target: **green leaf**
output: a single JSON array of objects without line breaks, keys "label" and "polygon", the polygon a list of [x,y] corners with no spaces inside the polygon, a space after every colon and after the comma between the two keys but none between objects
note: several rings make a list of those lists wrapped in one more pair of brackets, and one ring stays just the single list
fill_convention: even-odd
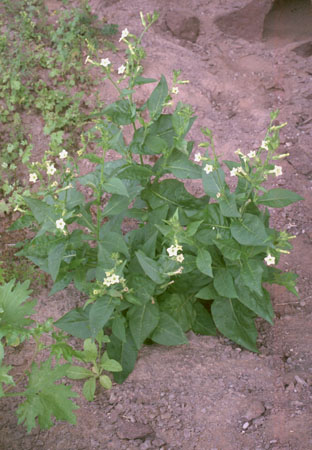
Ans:
[{"label": "green leaf", "polygon": [[243,219],[242,220],[233,222],[230,227],[232,236],[242,245],[250,245],[254,246],[261,245],[266,245],[268,242],[268,236],[266,232],[265,227],[261,220],[256,216],[245,212]]},{"label": "green leaf", "polygon": [[112,323],[112,332],[117,338],[123,342],[126,342],[126,335],[125,322],[125,318],[123,317],[119,317],[119,316],[115,318]]},{"label": "green leaf", "polygon": [[237,209],[236,201],[235,198],[235,194],[229,192],[228,193],[226,189],[222,194],[219,200],[220,209],[223,216],[228,217],[239,217],[241,216]]},{"label": "green leaf", "polygon": [[223,297],[233,298],[237,298],[237,293],[234,284],[233,279],[228,269],[224,268],[218,268],[215,270],[215,274],[213,282],[214,287],[219,295]]},{"label": "green leaf", "polygon": [[119,178],[116,177],[112,177],[104,183],[102,187],[106,192],[113,194],[119,194],[119,195],[128,197],[129,195],[127,189],[125,185]]},{"label": "green leaf", "polygon": [[109,200],[108,203],[104,209],[102,213],[103,218],[107,216],[111,216],[120,214],[127,210],[129,203],[129,198],[123,195],[113,194]]},{"label": "green leaf", "polygon": [[156,120],[160,115],[162,111],[164,103],[168,95],[168,86],[165,78],[162,74],[160,81],[156,87],[147,101],[147,107],[149,111],[152,120]]},{"label": "green leaf", "polygon": [[279,269],[272,267],[267,267],[267,272],[265,277],[265,281],[271,284],[275,284],[282,285],[296,296],[299,297],[298,290],[297,292],[296,285],[296,280],[299,276],[295,273],[291,272],[284,272],[284,273]]},{"label": "green leaf", "polygon": [[92,305],[90,309],[89,319],[91,334],[92,337],[95,338],[98,332],[103,328],[110,318],[114,310],[113,298],[108,296],[104,296],[96,300]]},{"label": "green leaf", "polygon": [[18,283],[14,286],[16,280],[12,279],[11,281],[0,286],[0,308],[2,311],[0,315],[0,333],[3,337],[7,333],[24,333],[24,327],[29,326],[33,321],[30,316],[35,313],[34,308],[36,301],[27,301],[31,292],[28,289],[30,281],[26,281],[22,284]]},{"label": "green leaf", "polygon": [[194,309],[196,313],[196,316],[192,326],[192,329],[195,333],[203,335],[211,335],[213,336],[217,334],[216,327],[212,319],[211,315],[207,310],[201,303],[197,302],[194,305]]},{"label": "green leaf", "polygon": [[150,155],[164,153],[167,149],[167,144],[165,140],[157,136],[149,134],[146,138],[142,146],[141,145],[141,150],[139,153]]},{"label": "green leaf", "polygon": [[137,350],[129,329],[126,334],[126,341],[125,343],[121,341],[113,335],[110,337],[111,341],[107,346],[108,356],[113,359],[119,362],[122,367],[122,371],[114,373],[114,379],[117,383],[121,384],[128,376],[134,368],[137,356]]},{"label": "green leaf", "polygon": [[102,227],[101,231],[100,232],[100,237],[99,246],[104,249],[110,255],[115,252],[119,252],[121,253],[128,258],[130,258],[130,256],[127,245],[125,243],[123,235],[115,232],[111,232],[107,231]]},{"label": "green leaf", "polygon": [[201,167],[192,162],[187,156],[178,151],[171,152],[171,154],[166,163],[165,167],[166,171],[170,171],[172,174],[178,178],[185,179],[199,179],[202,175],[202,171]]},{"label": "green leaf", "polygon": [[134,86],[136,85],[140,85],[144,84],[153,83],[157,81],[157,79],[149,78],[145,78],[141,76],[137,76],[134,81]]},{"label": "green leaf", "polygon": [[142,346],[144,342],[150,335],[156,327],[159,321],[159,311],[158,304],[150,302],[140,306],[133,306],[128,312],[127,317],[128,315],[129,326],[131,333],[137,348],[139,350]]},{"label": "green leaf", "polygon": [[211,309],[214,322],[221,333],[238,344],[254,352],[258,351],[256,346],[257,332],[254,321],[254,314],[237,300],[227,299],[223,298],[214,300]]},{"label": "green leaf", "polygon": [[135,107],[132,106],[129,100],[123,99],[124,100],[119,100],[107,106],[102,112],[103,114],[116,124],[121,125],[127,125],[133,123],[135,119],[136,115]]},{"label": "green leaf", "polygon": [[242,261],[242,265],[240,271],[240,276],[242,281],[244,285],[248,287],[251,291],[256,293],[261,296],[262,294],[262,282],[263,266],[263,262],[259,260],[246,258]]},{"label": "green leaf", "polygon": [[135,252],[137,258],[143,270],[148,277],[157,284],[162,284],[168,280],[168,276],[166,276],[162,273],[160,268],[157,262],[152,259],[148,257],[140,250],[136,251],[138,252]]},{"label": "green leaf", "polygon": [[74,380],[89,378],[89,377],[93,377],[94,375],[92,372],[84,367],[80,366],[70,365],[67,370],[66,372],[66,376],[71,379],[76,379]]},{"label": "green leaf", "polygon": [[233,239],[222,239],[224,240],[215,239],[213,242],[221,252],[224,257],[232,261],[236,261],[240,259],[241,255],[241,248],[239,244]]},{"label": "green leaf", "polygon": [[91,337],[91,332],[89,320],[89,313],[91,306],[90,304],[86,309],[80,308],[73,309],[67,313],[60,319],[54,323],[55,326],[68,333],[74,336],[82,339],[86,339]]},{"label": "green leaf", "polygon": [[95,377],[91,377],[93,378],[89,378],[84,384],[83,389],[83,394],[87,401],[93,401],[96,387],[96,381]]},{"label": "green leaf", "polygon": [[213,285],[213,283],[208,284],[210,285],[205,286],[196,293],[195,297],[205,300],[212,300],[217,298],[220,297]]},{"label": "green leaf", "polygon": [[[12,368],[12,366],[7,366],[1,365],[0,367],[0,399],[4,394],[2,386],[2,383],[4,383],[8,385],[15,385],[14,381],[12,377],[13,376],[8,375],[8,373]],[[1,364],[2,358],[0,358],[0,364]]]},{"label": "green leaf", "polygon": [[83,347],[84,347],[83,354],[83,360],[86,362],[95,362],[97,358],[98,352],[96,344],[89,338],[87,339],[85,339]]},{"label": "green leaf", "polygon": [[53,217],[53,219],[55,215],[54,208],[46,203],[38,199],[28,197],[24,197],[23,199],[27,205],[31,210],[36,220],[39,224],[41,224],[46,221],[47,217]]},{"label": "green leaf", "polygon": [[212,260],[211,256],[208,250],[203,249],[199,249],[198,252],[196,259],[196,265],[199,270],[206,275],[213,277],[212,268],[211,266]]},{"label": "green leaf", "polygon": [[110,378],[106,375],[101,375],[99,380],[100,380],[101,387],[102,386],[106,389],[110,390],[112,386],[112,382]]},{"label": "green leaf", "polygon": [[159,322],[151,337],[153,341],[159,344],[168,346],[188,344],[188,341],[181,327],[170,315],[165,312],[161,312]]},{"label": "green leaf", "polygon": [[210,196],[216,198],[217,194],[223,191],[224,190],[225,182],[225,176],[224,172],[221,168],[217,168],[208,174],[203,170],[202,171],[202,179],[204,191]]},{"label": "green leaf", "polygon": [[191,301],[185,296],[174,293],[170,295],[166,295],[164,301],[162,301],[160,305],[161,311],[165,312],[173,318],[181,327],[184,332],[188,331],[192,326],[193,321],[195,317],[195,313]]},{"label": "green leaf", "polygon": [[118,372],[122,371],[122,366],[116,360],[112,359],[109,358],[107,352],[104,352],[101,359],[101,366],[100,364],[101,369],[111,372]]},{"label": "green leaf", "polygon": [[269,293],[264,289],[262,290],[261,295],[256,294],[258,293],[253,292],[248,288],[244,286],[237,284],[236,286],[238,293],[238,300],[248,308],[256,314],[266,320],[273,326],[274,313]]},{"label": "green leaf", "polygon": [[274,188],[265,193],[257,199],[257,204],[262,204],[270,207],[281,208],[293,203],[305,199],[293,191],[285,189],[278,188]]},{"label": "green leaf", "polygon": [[27,398],[24,402],[20,404],[17,410],[18,424],[25,423],[29,433],[36,425],[36,419],[41,428],[46,429],[52,427],[54,424],[50,417],[54,417],[58,420],[66,421],[72,424],[76,424],[76,417],[73,411],[79,407],[69,399],[78,396],[75,392],[71,391],[71,387],[60,384],[53,383],[65,376],[70,364],[56,365],[53,369],[51,366],[51,358],[39,365],[38,367],[36,363],[32,363],[28,384],[22,395]]},{"label": "green leaf", "polygon": [[49,272],[53,280],[54,281],[55,281],[59,272],[60,266],[65,252],[66,246],[66,241],[65,243],[64,241],[57,244],[49,250],[48,259],[48,264]]}]

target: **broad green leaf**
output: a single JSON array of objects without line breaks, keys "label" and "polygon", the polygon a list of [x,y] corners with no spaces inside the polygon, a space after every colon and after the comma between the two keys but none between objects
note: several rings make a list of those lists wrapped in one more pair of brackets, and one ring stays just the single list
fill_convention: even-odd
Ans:
[{"label": "broad green leaf", "polygon": [[165,140],[157,136],[149,134],[146,138],[143,144],[139,153],[150,155],[165,153],[167,149],[167,144]]},{"label": "broad green leaf", "polygon": [[66,376],[71,379],[80,380],[78,379],[83,379],[91,377],[95,376],[94,375],[92,372],[84,367],[80,366],[70,365],[67,370],[66,372]]},{"label": "broad green leaf", "polygon": [[100,381],[101,386],[108,390],[111,389],[112,385],[112,382],[110,378],[106,375],[101,375],[99,379]]},{"label": "broad green leaf", "polygon": [[100,237],[99,246],[107,251],[110,255],[115,252],[119,252],[121,253],[128,258],[130,258],[130,254],[129,253],[128,248],[124,240],[124,238],[121,234],[114,232],[108,232],[106,231],[102,228],[100,232]]},{"label": "broad green leaf", "polygon": [[263,263],[261,260],[245,258],[243,259],[240,271],[240,276],[244,285],[248,287],[251,291],[256,293],[261,296],[262,294],[262,285]]},{"label": "broad green leaf", "polygon": [[89,318],[90,328],[92,337],[95,338],[98,332],[103,328],[110,318],[114,310],[113,298],[106,295],[106,296],[97,299],[95,303],[93,303],[90,309]]},{"label": "broad green leaf", "polygon": [[266,245],[268,242],[268,236],[266,232],[265,227],[261,220],[257,216],[247,213],[245,213],[242,219],[238,221],[232,222],[231,227],[230,226],[232,236],[242,245],[251,245],[255,246],[260,245]]},{"label": "broad green leaf", "polygon": [[134,163],[126,167],[120,172],[120,176],[124,179],[137,180],[144,184],[146,183],[146,180],[150,179],[150,178],[153,174],[153,172],[150,166],[144,166],[137,164]]},{"label": "broad green leaf", "polygon": [[137,350],[131,334],[129,330],[127,330],[126,335],[126,341],[125,343],[121,341],[113,335],[110,337],[111,341],[107,346],[107,351],[110,358],[115,360],[119,362],[122,367],[122,371],[114,373],[114,379],[117,383],[121,384],[128,376],[132,372],[134,368],[137,357]]},{"label": "broad green leaf", "polygon": [[53,248],[49,249],[48,260],[48,264],[49,272],[53,280],[54,281],[55,281],[59,272],[59,269],[65,252],[66,246],[66,242],[63,241],[55,245]]},{"label": "broad green leaf", "polygon": [[137,258],[143,270],[148,277],[157,284],[162,284],[168,280],[168,276],[167,276],[162,273],[160,268],[157,262],[152,259],[148,257],[140,250],[136,251],[138,252],[135,252]]},{"label": "broad green leaf", "polygon": [[24,333],[24,327],[29,326],[33,321],[30,317],[34,312],[35,300],[27,301],[32,291],[28,290],[30,282],[26,281],[20,285],[19,281],[15,286],[15,281],[13,278],[11,281],[0,286],[0,307],[1,311],[0,318],[0,335],[4,336],[7,333]]},{"label": "broad green leaf", "polygon": [[219,295],[223,297],[233,298],[237,298],[237,293],[234,284],[233,279],[228,269],[224,268],[217,268],[214,274],[213,285]]},{"label": "broad green leaf", "polygon": [[74,336],[82,339],[86,339],[91,337],[91,332],[89,320],[89,314],[91,306],[90,304],[86,309],[80,308],[73,309],[67,313],[60,319],[54,323],[55,326],[68,333]]},{"label": "broad green leaf", "polygon": [[134,306],[129,310],[128,315],[129,327],[133,338],[137,348],[139,350],[142,346],[147,337],[149,337],[158,324],[159,318],[159,311],[158,304],[150,302],[140,306]]},{"label": "broad green leaf", "polygon": [[125,319],[122,315],[122,317],[116,316],[118,317],[115,317],[112,323],[112,332],[117,338],[123,342],[126,342],[126,334],[125,323]]},{"label": "broad green leaf", "polygon": [[37,425],[36,420],[42,429],[51,428],[54,424],[50,417],[54,417],[58,420],[66,421],[72,424],[76,424],[76,417],[73,411],[79,407],[69,399],[72,397],[76,397],[79,395],[71,390],[71,386],[66,386],[62,384],[55,384],[55,381],[59,380],[65,376],[70,364],[58,365],[51,368],[51,358],[37,366],[37,363],[32,363],[28,384],[22,395],[27,399],[17,408],[18,424],[25,423],[28,433]]},{"label": "broad green leaf", "polygon": [[101,369],[111,372],[121,372],[122,370],[122,366],[116,360],[112,359],[109,358],[107,352],[104,352],[101,359],[101,366],[100,364]]},{"label": "broad green leaf", "polygon": [[83,353],[83,360],[86,362],[95,362],[97,358],[98,353],[97,346],[90,338],[86,339],[85,339],[83,347],[84,348]]},{"label": "broad green leaf", "polygon": [[198,252],[196,259],[196,265],[199,270],[206,275],[213,277],[212,268],[211,266],[212,260],[211,256],[208,250],[203,249],[199,249]]},{"label": "broad green leaf", "polygon": [[274,313],[269,293],[264,289],[262,290],[261,295],[256,294],[258,293],[253,292],[248,288],[244,286],[237,284],[236,286],[238,294],[238,300],[257,315],[268,321],[273,326]]},{"label": "broad green leaf", "polygon": [[[8,375],[8,373],[12,368],[12,366],[7,366],[1,365],[0,367],[0,398],[3,396],[4,392],[3,393],[2,383],[4,383],[8,385],[15,385],[15,383],[12,377],[13,376]],[[1,364],[2,358],[0,358],[0,364]]]},{"label": "broad green leaf", "polygon": [[161,311],[165,312],[177,322],[181,327],[184,332],[188,331],[192,326],[193,321],[195,317],[195,313],[191,301],[187,297],[174,293],[176,294],[166,295],[164,301],[160,305]]},{"label": "broad green leaf", "polygon": [[36,220],[39,224],[42,224],[47,218],[48,217],[54,217],[55,213],[54,208],[41,200],[33,198],[28,197],[24,197],[23,199],[27,205],[31,210]]},{"label": "broad green leaf", "polygon": [[104,209],[102,213],[103,218],[109,216],[120,214],[127,210],[129,203],[129,198],[123,195],[113,194],[109,200],[108,203]]},{"label": "broad green leaf", "polygon": [[211,172],[207,174],[202,168],[202,179],[204,191],[210,196],[216,198],[217,194],[223,191],[225,184],[225,176],[224,171],[220,168],[216,168]]},{"label": "broad green leaf", "polygon": [[212,319],[211,315],[208,311],[201,303],[197,302],[194,305],[194,309],[196,313],[196,316],[194,322],[193,320],[192,330],[196,333],[203,335],[213,335],[213,336],[217,334],[216,327]]},{"label": "broad green leaf", "polygon": [[159,344],[169,346],[176,345],[180,345],[187,344],[188,341],[181,327],[170,315],[165,312],[161,312],[159,322],[151,337],[153,341]]},{"label": "broad green leaf", "polygon": [[171,154],[166,163],[165,167],[166,171],[170,171],[175,177],[182,179],[199,179],[202,175],[202,171],[201,167],[192,162],[189,157],[185,155],[178,151],[176,151]]},{"label": "broad green leaf", "polygon": [[235,261],[240,259],[241,255],[241,249],[239,244],[233,239],[226,239],[222,240],[216,239],[213,242],[218,248],[221,252],[224,257],[232,261]]},{"label": "broad green leaf", "polygon": [[140,85],[144,84],[153,83],[157,81],[157,79],[150,78],[146,78],[141,76],[137,76],[134,80],[134,86],[136,85]]},{"label": "broad green leaf", "polygon": [[205,286],[196,293],[195,297],[205,300],[212,300],[217,298],[220,297],[220,296],[215,289],[212,282],[209,285]]},{"label": "broad green leaf", "polygon": [[104,183],[102,187],[106,192],[113,194],[117,194],[119,195],[128,197],[129,195],[127,189],[125,185],[119,178],[115,177],[112,177]]},{"label": "broad green leaf", "polygon": [[[133,296],[140,301],[137,304],[141,305],[150,302],[155,291],[156,285],[152,280],[143,275],[139,275],[133,274],[127,280],[127,284],[129,288],[133,292],[132,296]],[[128,295],[127,298],[128,300]]]},{"label": "broad green leaf", "polygon": [[162,111],[164,103],[168,95],[168,86],[165,78],[162,74],[160,81],[156,87],[147,101],[147,107],[149,111],[150,115],[150,117],[154,120],[156,120],[160,115]]},{"label": "broad green leaf", "polygon": [[57,292],[62,290],[70,284],[73,278],[73,274],[68,272],[63,276],[64,277],[58,279],[54,284],[52,288],[49,293],[49,297],[50,296],[54,295]]},{"label": "broad green leaf", "polygon": [[270,207],[281,208],[293,203],[305,199],[293,191],[285,189],[278,188],[274,188],[265,193],[257,199],[257,204],[262,204]]},{"label": "broad green leaf", "polygon": [[257,352],[256,339],[257,341],[257,330],[254,321],[254,314],[237,300],[223,298],[214,300],[211,309],[214,322],[219,331],[224,335],[238,344],[252,351]]},{"label": "broad green leaf", "polygon": [[107,106],[102,112],[103,114],[116,124],[121,125],[126,125],[130,124],[134,122],[136,116],[136,112],[129,101],[130,100],[122,99],[124,100],[119,100]]},{"label": "broad green leaf", "polygon": [[295,273],[291,272],[284,272],[284,274],[281,270],[274,267],[266,267],[265,279],[264,281],[269,283],[271,284],[275,284],[282,285],[296,296],[299,297],[298,290],[297,292],[296,285],[296,280],[299,276]]},{"label": "broad green leaf", "polygon": [[235,198],[235,194],[229,192],[228,193],[226,189],[221,196],[219,200],[220,209],[223,216],[228,217],[239,217],[241,216],[237,209],[236,201]]},{"label": "broad green leaf", "polygon": [[87,401],[93,401],[96,387],[96,381],[95,377],[90,378],[84,383],[83,388],[83,394]]}]

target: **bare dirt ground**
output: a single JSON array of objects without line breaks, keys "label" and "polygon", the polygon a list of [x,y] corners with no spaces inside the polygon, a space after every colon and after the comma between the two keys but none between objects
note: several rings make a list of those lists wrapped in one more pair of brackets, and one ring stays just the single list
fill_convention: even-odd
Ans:
[{"label": "bare dirt ground", "polygon": [[[312,448],[312,294],[312,159],[311,154],[312,132],[312,6],[309,0],[291,1],[249,0],[116,0],[91,0],[92,9],[99,17],[106,16],[108,21],[137,34],[140,30],[139,12],[160,11],[160,18],[144,42],[148,56],[145,62],[145,76],[159,77],[163,73],[169,80],[173,69],[181,69],[184,79],[190,80],[190,85],[181,86],[179,99],[192,105],[198,118],[188,137],[200,143],[200,126],[207,126],[213,130],[218,153],[225,159],[232,159],[234,150],[241,148],[245,153],[257,147],[264,137],[271,110],[280,108],[280,122],[288,122],[281,135],[281,153],[289,152],[289,157],[282,162],[284,176],[277,178],[274,185],[296,190],[306,200],[272,214],[272,225],[296,235],[293,254],[284,257],[280,267],[298,272],[300,300],[279,286],[271,288],[276,316],[274,328],[259,320],[259,354],[253,354],[234,345],[226,339],[189,335],[190,345],[170,349],[154,345],[141,350],[135,370],[123,385],[114,385],[110,392],[99,391],[94,403],[79,400],[78,425],[58,424],[47,432],[35,430],[27,435],[23,427],[16,425],[15,404],[12,400],[1,400],[0,429],[0,448],[8,450],[84,450],[103,449],[222,450],[307,450]],[[71,288],[48,299],[47,290],[39,294],[40,315],[59,317],[77,302],[77,292]],[[10,356],[17,371],[27,364],[27,354],[22,350]],[[109,101],[115,98],[110,86],[102,86],[101,93]],[[57,9],[61,2],[53,0],[46,2],[50,10]],[[199,187],[193,181],[187,188],[199,193]],[[113,60],[120,61],[121,55],[102,55],[98,58],[109,56]],[[145,86],[140,92],[143,100],[149,87]],[[78,392],[81,387],[78,381],[74,387]]]}]

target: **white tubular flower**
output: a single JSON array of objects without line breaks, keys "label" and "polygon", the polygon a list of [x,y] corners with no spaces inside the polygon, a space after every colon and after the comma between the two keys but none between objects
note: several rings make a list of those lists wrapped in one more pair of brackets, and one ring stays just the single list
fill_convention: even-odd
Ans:
[{"label": "white tubular flower", "polygon": [[203,170],[207,173],[205,174],[208,174],[212,172],[213,170],[213,166],[208,164],[206,164]]},{"label": "white tubular flower", "polygon": [[35,183],[38,179],[37,174],[35,173],[31,173],[29,176],[29,181],[33,183]]},{"label": "white tubular flower", "polygon": [[232,177],[234,176],[238,176],[236,175],[240,172],[239,171],[237,167],[234,167],[230,172],[230,176]]},{"label": "white tubular flower", "polygon": [[57,187],[58,185],[57,181],[54,181],[51,185],[51,187]]},{"label": "white tubular flower", "polygon": [[201,154],[200,153],[196,153],[194,159],[195,162],[200,162],[201,160]]},{"label": "white tubular flower", "polygon": [[283,172],[282,171],[282,167],[277,165],[276,164],[272,172],[273,174],[274,172],[275,176],[281,176]]},{"label": "white tubular flower", "polygon": [[56,228],[61,230],[63,231],[65,227],[66,224],[62,218],[57,220],[56,221]]},{"label": "white tubular flower", "polygon": [[[119,283],[120,281],[120,276],[119,276],[115,274],[110,275],[112,276],[108,276],[104,279],[103,284],[107,286],[108,286]],[[106,276],[108,273],[110,272],[106,272]]]},{"label": "white tubular flower", "polygon": [[119,42],[126,38],[129,34],[129,32],[127,28],[126,27],[123,31],[122,29],[122,33],[121,36],[119,40]]},{"label": "white tubular flower", "polygon": [[123,63],[118,69],[118,74],[124,74],[125,70],[126,70],[126,67]]},{"label": "white tubular flower", "polygon": [[216,198],[220,198],[221,197],[221,193],[219,191],[216,195]]},{"label": "white tubular flower", "polygon": [[261,143],[260,147],[263,149],[268,151],[268,144],[266,140],[263,140]]},{"label": "white tubular flower", "polygon": [[118,275],[114,274],[110,277],[111,283],[112,284],[116,284],[120,282],[120,277]]},{"label": "white tubular flower", "polygon": [[177,256],[178,252],[178,248],[174,245],[172,245],[168,248],[167,249],[167,250],[169,257],[176,256]]},{"label": "white tubular flower", "polygon": [[178,87],[173,87],[171,91],[173,95],[174,93],[175,95],[179,93],[179,91]]},{"label": "white tubular flower", "polygon": [[88,54],[85,60],[85,64],[86,64],[90,61],[90,57]]},{"label": "white tubular flower", "polygon": [[184,261],[184,257],[183,254],[178,254],[180,255],[177,255],[175,259],[176,259],[177,262],[181,263]]},{"label": "white tubular flower", "polygon": [[274,257],[270,254],[269,253],[265,259],[264,257],[264,261],[265,261],[267,265],[274,265],[275,263],[275,257]]},{"label": "white tubular flower", "polygon": [[174,275],[182,274],[184,268],[182,265],[180,268],[176,270],[173,274]]},{"label": "white tubular flower", "polygon": [[104,58],[102,59],[101,60],[100,65],[106,68],[107,67],[112,63],[110,62],[109,58]]},{"label": "white tubular flower", "polygon": [[250,158],[254,158],[256,156],[256,152],[255,151],[251,151],[246,155]]},{"label": "white tubular flower", "polygon": [[66,159],[68,155],[68,152],[64,149],[60,152],[59,157],[61,159]]},{"label": "white tubular flower", "polygon": [[48,165],[47,168],[47,174],[50,175],[54,175],[54,174],[56,171],[56,169],[54,165],[52,164],[50,165]]}]

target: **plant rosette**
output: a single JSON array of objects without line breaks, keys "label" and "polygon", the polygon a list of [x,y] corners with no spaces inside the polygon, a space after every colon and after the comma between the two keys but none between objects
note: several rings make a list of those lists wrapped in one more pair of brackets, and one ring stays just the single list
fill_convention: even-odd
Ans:
[{"label": "plant rosette", "polygon": [[[62,168],[47,176],[58,177],[58,187],[52,192],[38,168],[37,175],[40,191],[24,198],[27,210],[10,229],[29,226],[36,230],[36,235],[20,252],[53,277],[51,295],[71,284],[88,296],[85,306],[70,311],[55,323],[61,330],[92,343],[101,331],[109,330],[111,340],[106,345],[107,357],[120,363],[122,370],[114,373],[115,380],[120,384],[134,368],[139,349],[146,341],[166,345],[182,345],[188,342],[185,334],[188,330],[207,335],[215,335],[218,331],[241,346],[256,352],[257,331],[254,318],[260,317],[272,324],[274,315],[269,293],[263,283],[276,283],[284,286],[296,295],[295,274],[276,269],[281,254],[290,252],[292,236],[269,227],[270,208],[282,208],[303,198],[287,189],[265,189],[267,179],[280,176],[283,168],[275,162],[285,156],[277,154],[280,126],[273,125],[278,113],[273,111],[266,136],[258,149],[245,154],[240,150],[236,152],[240,160],[221,163],[216,154],[211,130],[202,129],[207,141],[200,144],[194,162],[191,158],[194,142],[185,139],[195,120],[191,107],[175,99],[179,90],[187,82],[179,79],[180,73],[174,72],[173,87],[169,88],[163,75],[143,106],[138,106],[134,99],[135,90],[156,80],[142,77],[142,36],[156,19],[156,15],[142,16],[143,32],[139,38],[123,30],[120,44],[126,46],[126,60],[121,60],[126,70],[118,74],[106,55],[99,63],[88,58],[89,63],[101,66],[107,80],[114,84],[119,99],[104,108],[87,135],[88,142],[95,142],[102,154],[84,151],[73,157],[61,160],[76,167],[77,174],[67,179]],[[201,180],[205,194],[198,199],[186,190],[184,179]],[[85,175],[79,176],[79,159],[86,159],[94,164],[94,170]],[[115,161],[107,160],[107,151],[112,149],[119,154]],[[129,231],[124,225],[129,219],[137,225]],[[231,190],[227,180],[237,179],[235,190]],[[92,197],[85,198],[83,187],[91,189]],[[133,134],[130,142],[123,136],[130,128]],[[151,165],[150,156],[156,157],[156,162]]]}]

